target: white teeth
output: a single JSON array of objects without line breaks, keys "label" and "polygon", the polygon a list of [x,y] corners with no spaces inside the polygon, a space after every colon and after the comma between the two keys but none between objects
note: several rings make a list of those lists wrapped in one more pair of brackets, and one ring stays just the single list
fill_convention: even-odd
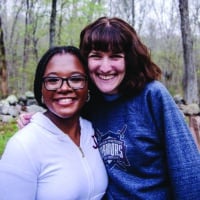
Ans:
[{"label": "white teeth", "polygon": [[99,79],[100,78],[104,80],[108,80],[113,78],[115,76],[113,75],[99,75]]},{"label": "white teeth", "polygon": [[62,104],[69,103],[73,102],[72,101],[72,99],[68,98],[66,99],[59,99],[59,101],[58,102]]}]

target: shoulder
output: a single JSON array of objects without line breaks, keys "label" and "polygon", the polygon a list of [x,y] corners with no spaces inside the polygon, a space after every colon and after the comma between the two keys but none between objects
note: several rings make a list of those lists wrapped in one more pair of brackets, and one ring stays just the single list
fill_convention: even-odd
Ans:
[{"label": "shoulder", "polygon": [[21,165],[24,165],[26,159],[27,160],[30,154],[31,155],[32,155],[36,153],[38,145],[38,138],[37,140],[34,133],[37,131],[32,127],[32,124],[30,123],[25,127],[14,134],[8,141],[4,150],[2,157],[5,161],[7,160],[18,163],[19,159],[21,162],[23,159],[23,164]]},{"label": "shoulder", "polygon": [[172,117],[172,116],[182,120],[183,115],[182,114],[179,109],[174,99],[165,86],[161,82],[157,81],[150,82],[152,83],[147,84],[144,90],[141,98],[143,101],[143,103],[148,110],[150,112],[154,112],[154,116],[156,116],[157,120],[159,120],[164,116],[169,118]]},{"label": "shoulder", "polygon": [[167,97],[167,98],[171,98],[171,96],[169,92],[165,86],[164,85],[164,84],[158,81],[153,81],[148,83],[147,83],[143,89],[138,95],[134,96],[131,98],[129,98],[129,102],[141,101],[145,101],[149,99],[153,99],[157,101],[158,100]]},{"label": "shoulder", "polygon": [[168,90],[167,89],[161,82],[157,81],[154,81],[147,83],[141,92],[137,95],[129,99],[129,102],[134,102],[138,101],[142,103],[144,101],[148,101],[153,100],[155,103],[155,101],[159,101],[166,98],[172,99],[172,97]]},{"label": "shoulder", "polygon": [[149,83],[148,83],[142,92],[142,94],[140,95],[147,97],[145,98],[151,99],[151,98],[155,101],[172,100],[173,102],[173,99],[171,95],[165,86],[161,82],[157,81],[153,81]]},{"label": "shoulder", "polygon": [[161,82],[157,81],[153,81],[149,83],[148,83],[139,95],[138,95],[133,99],[132,104],[136,106],[136,105],[142,107],[150,112],[150,111],[154,110],[157,112],[164,112],[164,110],[177,110],[178,107],[177,106],[173,98],[165,86]]},{"label": "shoulder", "polygon": [[32,118],[29,124],[28,124],[23,128],[18,131],[10,138],[9,143],[11,143],[12,145],[16,144],[14,143],[23,144],[23,146],[27,146],[28,147],[29,145],[37,143],[39,135],[40,135],[43,129],[42,128],[37,122],[43,123],[42,116],[43,114],[41,113],[39,114],[35,114]]},{"label": "shoulder", "polygon": [[88,120],[82,117],[80,117],[80,124],[82,128],[87,128],[85,127],[89,128],[92,128],[92,123]]},{"label": "shoulder", "polygon": [[165,93],[167,92],[168,94],[168,91],[166,87],[165,88],[164,84],[158,81],[153,81],[149,83],[145,86],[144,91],[144,92],[159,93]]},{"label": "shoulder", "polygon": [[31,122],[29,123],[31,124],[29,124],[25,127],[17,132],[9,139],[8,143],[10,146],[19,145],[23,144],[23,146],[28,146],[33,143],[34,143],[35,139],[35,133],[38,132]]},{"label": "shoulder", "polygon": [[92,134],[94,133],[94,130],[92,126],[92,123],[86,119],[85,119],[81,117],[80,118],[80,123],[81,129],[88,132]]}]

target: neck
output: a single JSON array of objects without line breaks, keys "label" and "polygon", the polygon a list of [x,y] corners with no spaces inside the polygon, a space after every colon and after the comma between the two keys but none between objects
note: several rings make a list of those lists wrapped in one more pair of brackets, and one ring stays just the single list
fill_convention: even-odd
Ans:
[{"label": "neck", "polygon": [[72,141],[78,146],[80,146],[80,129],[79,116],[76,116],[68,118],[62,118],[49,111],[48,111],[44,113],[45,115],[46,116],[60,129],[71,138]]}]

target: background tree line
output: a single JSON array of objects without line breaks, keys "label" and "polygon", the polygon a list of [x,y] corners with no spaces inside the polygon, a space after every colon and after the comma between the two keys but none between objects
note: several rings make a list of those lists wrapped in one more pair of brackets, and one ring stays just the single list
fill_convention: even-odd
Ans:
[{"label": "background tree line", "polygon": [[199,92],[198,83],[200,83],[200,0],[176,0],[174,1],[156,0],[81,0],[2,0],[0,2],[0,97],[3,98],[10,94],[22,95],[26,90],[32,90],[35,68],[40,57],[50,46],[67,44],[78,46],[80,32],[84,26],[100,16],[116,16],[122,18],[130,23],[136,30],[144,42],[149,48],[154,61],[162,68],[163,74],[163,81],[166,86],[173,95],[178,93],[185,96],[185,100],[189,103],[199,103]]}]

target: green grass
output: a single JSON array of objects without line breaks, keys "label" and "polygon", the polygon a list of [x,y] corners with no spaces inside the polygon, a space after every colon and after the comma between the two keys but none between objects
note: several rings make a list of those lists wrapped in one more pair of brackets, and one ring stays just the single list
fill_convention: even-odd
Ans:
[{"label": "green grass", "polygon": [[1,156],[3,152],[6,144],[8,140],[18,129],[17,125],[15,121],[11,121],[13,122],[5,123],[0,122],[0,154]]}]

